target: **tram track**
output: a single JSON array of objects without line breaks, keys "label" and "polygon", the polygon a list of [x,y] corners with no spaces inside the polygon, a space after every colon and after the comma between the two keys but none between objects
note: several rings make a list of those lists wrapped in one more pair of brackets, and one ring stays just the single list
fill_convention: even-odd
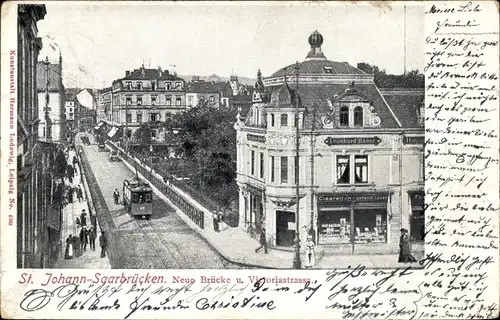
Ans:
[{"label": "tram track", "polygon": [[[149,244],[151,249],[155,252],[158,259],[165,268],[166,269],[182,269],[181,265],[171,250],[158,233],[149,220],[142,220],[134,219],[136,224],[146,240]],[[161,244],[165,248],[168,255],[171,259],[172,263],[165,262],[164,258],[164,254],[159,250],[158,244]],[[151,234],[155,234],[157,241],[152,240]],[[144,226],[150,226],[152,229],[145,229]]]}]

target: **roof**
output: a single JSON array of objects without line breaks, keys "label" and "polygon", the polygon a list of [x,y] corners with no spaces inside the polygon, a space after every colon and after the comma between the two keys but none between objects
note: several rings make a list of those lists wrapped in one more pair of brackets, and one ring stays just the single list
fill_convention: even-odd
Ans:
[{"label": "roof", "polygon": [[[316,112],[316,122],[315,127],[318,128],[322,127],[320,120],[321,116],[326,115],[330,110],[330,108],[328,100],[333,100],[335,95],[339,95],[345,92],[346,89],[349,88],[349,84],[304,84],[299,86],[299,95],[303,106],[306,106],[309,112],[308,120],[306,117],[306,127],[312,127],[312,114]],[[381,126],[384,128],[399,128],[398,122],[391,112],[390,108],[384,101],[375,84],[356,84],[354,88],[361,93],[370,97],[374,108],[381,120]],[[272,89],[282,89],[279,87],[275,87]]]},{"label": "roof", "polygon": [[[307,60],[300,63],[299,68],[299,73],[306,74],[331,74],[335,75],[346,74],[366,74],[365,72],[357,68],[350,65],[349,63],[345,62],[330,61],[330,60],[323,59],[321,60]],[[296,64],[292,64],[278,70],[269,77],[271,78],[278,77],[294,73]],[[326,70],[330,70],[332,71],[327,73]]]},{"label": "roof", "polygon": [[190,82],[186,87],[186,93],[219,93],[219,90],[215,84],[211,82],[207,82],[201,81],[199,82]]},{"label": "roof", "polygon": [[183,79],[171,74],[167,71],[162,71],[158,69],[148,69],[144,68],[140,67],[142,68],[136,69],[133,71],[128,75],[121,79],[122,80],[142,80],[146,79],[151,80],[155,79],[158,80],[182,80],[183,82]]},{"label": "roof", "polygon": [[65,91],[65,99],[66,101],[71,100],[75,101],[77,100],[76,95],[82,90],[78,88],[66,88]]},{"label": "roof", "polygon": [[[62,79],[61,65],[49,63],[48,66],[48,78],[49,76],[48,89],[50,91],[57,91],[61,89]],[[46,88],[47,73],[46,66],[45,62],[41,61],[37,61],[37,75],[36,73],[37,80],[37,91],[44,91]]]},{"label": "roof", "polygon": [[419,109],[425,98],[425,91],[421,89],[392,88],[390,89],[380,89],[383,96],[402,124],[406,128],[421,127],[419,123]]}]

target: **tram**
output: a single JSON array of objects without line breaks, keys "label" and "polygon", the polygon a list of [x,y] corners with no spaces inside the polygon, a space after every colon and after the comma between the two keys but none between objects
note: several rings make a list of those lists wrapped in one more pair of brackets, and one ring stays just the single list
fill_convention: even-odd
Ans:
[{"label": "tram", "polygon": [[136,178],[125,179],[123,182],[123,203],[128,213],[132,216],[139,216],[143,218],[149,219],[152,213],[152,189],[149,184],[136,177]]}]

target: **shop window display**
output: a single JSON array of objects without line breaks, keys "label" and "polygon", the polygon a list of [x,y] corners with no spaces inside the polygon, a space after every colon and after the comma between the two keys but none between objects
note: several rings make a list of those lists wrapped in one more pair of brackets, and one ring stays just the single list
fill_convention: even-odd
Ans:
[{"label": "shop window display", "polygon": [[350,233],[351,228],[350,221],[350,211],[335,211],[333,212],[323,212],[319,214],[319,244],[349,244],[351,236]]},{"label": "shop window display", "polygon": [[386,242],[387,238],[387,215],[386,210],[380,209],[355,209],[354,220],[354,239],[355,243],[382,243]]}]

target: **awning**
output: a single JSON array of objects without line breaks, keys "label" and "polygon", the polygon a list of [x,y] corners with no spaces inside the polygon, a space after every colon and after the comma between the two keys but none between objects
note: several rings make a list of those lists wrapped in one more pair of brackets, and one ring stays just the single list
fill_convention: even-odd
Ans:
[{"label": "awning", "polygon": [[108,133],[108,137],[112,138],[116,133],[118,130],[118,128],[117,127],[113,127],[111,131]]}]

